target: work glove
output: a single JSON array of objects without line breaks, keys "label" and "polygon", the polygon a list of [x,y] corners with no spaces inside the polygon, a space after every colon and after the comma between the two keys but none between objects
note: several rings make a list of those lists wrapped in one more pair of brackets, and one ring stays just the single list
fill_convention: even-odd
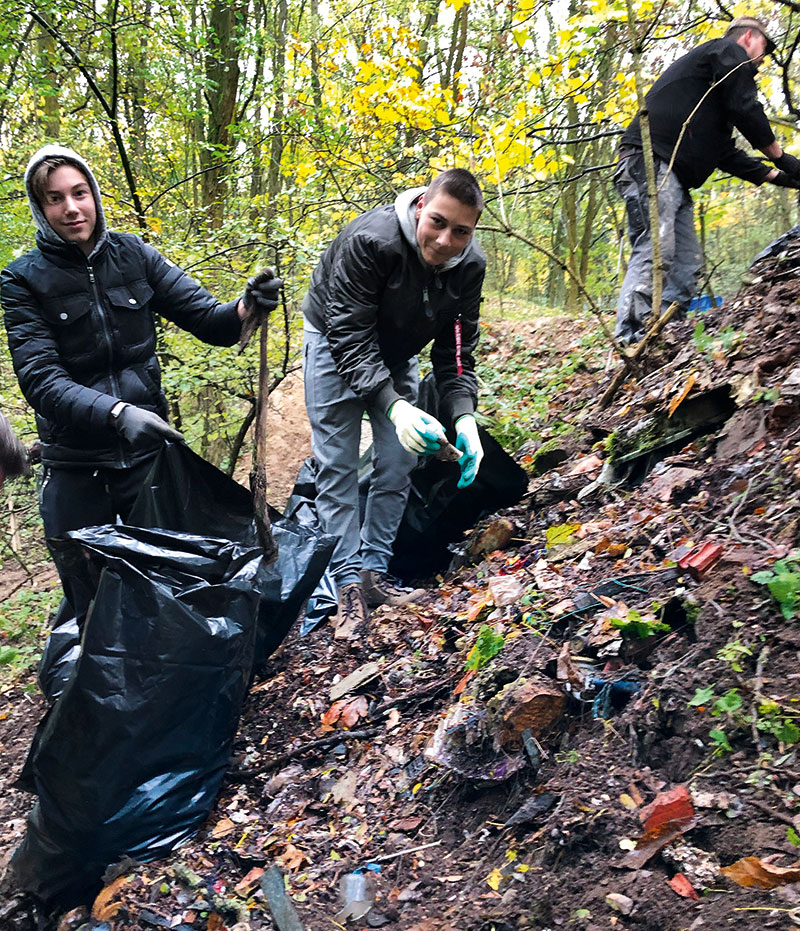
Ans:
[{"label": "work glove", "polygon": [[778,169],[794,177],[800,177],[800,159],[784,151],[778,158],[772,161]]},{"label": "work glove", "polygon": [[403,399],[399,399],[390,406],[387,415],[395,427],[398,439],[404,449],[413,454],[422,455],[432,454],[438,451],[442,443],[446,441],[444,428],[436,419]]},{"label": "work glove", "polygon": [[239,349],[240,353],[247,346],[253,334],[264,319],[277,308],[279,301],[279,294],[283,284],[281,279],[275,277],[274,272],[270,267],[258,273],[247,281],[244,294],[242,299],[245,306],[246,314],[242,321]]},{"label": "work glove", "polygon": [[462,453],[459,463],[461,474],[457,487],[464,488],[472,484],[477,474],[483,455],[483,451],[478,434],[478,429],[476,421],[473,415],[467,414],[458,418],[455,424],[456,436],[456,446]]},{"label": "work glove", "polygon": [[792,176],[783,171],[779,170],[776,176],[772,178],[770,183],[782,187],[789,188],[800,189],[800,176]]},{"label": "work glove", "polygon": [[163,419],[156,414],[127,403],[112,420],[115,427],[124,440],[134,448],[156,445],[161,442],[173,441],[180,442],[185,441],[183,435],[169,426]]},{"label": "work glove", "polygon": [[269,313],[277,308],[279,301],[279,293],[284,281],[275,277],[274,271],[270,268],[266,268],[247,281],[243,298],[248,314],[255,312],[262,316]]}]

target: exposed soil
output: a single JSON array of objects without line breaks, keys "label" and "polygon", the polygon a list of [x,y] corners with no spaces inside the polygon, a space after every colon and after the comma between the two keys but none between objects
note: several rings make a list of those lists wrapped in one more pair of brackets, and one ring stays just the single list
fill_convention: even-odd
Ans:
[{"label": "exposed soil", "polygon": [[[742,886],[719,870],[752,856],[772,878],[797,862],[800,830],[800,768],[796,757],[800,627],[751,576],[793,552],[800,519],[800,364],[798,258],[791,251],[764,263],[737,301],[703,318],[709,341],[695,345],[692,321],[670,327],[647,376],[630,382],[605,412],[596,403],[613,374],[603,368],[578,371],[563,398],[553,398],[553,417],[574,425],[560,464],[532,480],[528,498],[502,516],[514,526],[506,548],[461,559],[461,567],[434,581],[418,605],[374,611],[368,645],[336,640],[328,623],[300,638],[297,626],[255,679],[223,791],[209,823],[168,861],[123,864],[109,875],[92,918],[74,911],[61,928],[276,928],[259,880],[277,863],[303,929],[382,927],[407,931],[636,928],[657,931],[795,928],[800,920],[800,874],[784,874],[772,890]],[[17,684],[3,693],[0,853],[6,858],[21,836],[31,798],[10,788],[44,704]],[[531,336],[539,359],[558,357],[574,349],[585,325],[557,319],[538,323]],[[341,877],[365,866],[375,905],[357,921],[339,914]],[[380,669],[351,694],[341,719],[331,710],[330,686],[369,661]],[[8,876],[0,928],[35,928],[30,906]],[[677,565],[704,544],[721,544],[716,560],[693,571]],[[611,432],[616,464],[599,475],[608,457],[594,442]],[[502,366],[508,330],[495,331],[497,366]],[[466,672],[467,656],[487,660],[477,672]],[[533,469],[536,450],[526,449],[521,460]]]}]

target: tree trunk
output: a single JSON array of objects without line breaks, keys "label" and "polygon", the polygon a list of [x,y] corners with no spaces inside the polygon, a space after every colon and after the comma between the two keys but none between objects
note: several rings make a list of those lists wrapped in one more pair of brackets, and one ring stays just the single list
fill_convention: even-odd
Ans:
[{"label": "tree trunk", "polygon": [[208,221],[213,228],[219,228],[225,215],[225,202],[227,191],[227,159],[230,153],[234,117],[240,78],[239,58],[239,21],[245,20],[246,6],[226,0],[213,0],[208,15],[207,42],[208,49],[205,60],[207,119],[205,145],[201,151],[200,164],[202,171],[202,202]]}]

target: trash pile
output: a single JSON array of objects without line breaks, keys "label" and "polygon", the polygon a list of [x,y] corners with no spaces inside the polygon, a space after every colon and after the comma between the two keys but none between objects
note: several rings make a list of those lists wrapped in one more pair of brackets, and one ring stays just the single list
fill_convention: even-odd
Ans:
[{"label": "trash pile", "polygon": [[405,931],[545,929],[784,929],[800,925],[800,695],[797,688],[800,645],[800,423],[799,250],[792,246],[760,259],[739,297],[668,329],[655,369],[628,383],[605,411],[596,405],[612,375],[600,366],[577,377],[566,409],[573,433],[552,439],[532,474],[527,497],[472,529],[420,604],[375,610],[366,658],[355,660],[325,624],[302,637],[293,631],[252,686],[218,804],[201,831],[167,861],[120,864],[88,912],[74,913],[69,927],[235,929],[401,928]]}]

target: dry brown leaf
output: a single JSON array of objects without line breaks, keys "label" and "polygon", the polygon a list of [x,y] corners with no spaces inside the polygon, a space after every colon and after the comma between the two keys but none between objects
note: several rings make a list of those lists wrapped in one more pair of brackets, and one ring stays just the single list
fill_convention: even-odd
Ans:
[{"label": "dry brown leaf", "polygon": [[345,699],[340,699],[332,704],[327,711],[321,715],[321,722],[328,726],[333,726],[339,719],[345,706],[349,702]]},{"label": "dry brown leaf", "polygon": [[207,920],[207,925],[208,931],[225,931],[226,927],[224,920],[218,913],[212,911]]},{"label": "dry brown leaf", "polygon": [[215,840],[226,836],[232,833],[236,830],[236,826],[232,820],[228,818],[221,818],[215,825],[211,832],[211,835]]},{"label": "dry brown leaf", "polygon": [[764,889],[770,889],[783,885],[800,882],[800,868],[796,867],[787,868],[779,867],[753,856],[739,860],[727,867],[722,867],[721,872],[727,878],[744,887],[756,887]]},{"label": "dry brown leaf", "polygon": [[265,869],[258,867],[253,867],[240,882],[235,885],[234,890],[238,895],[244,898],[248,897],[258,885],[260,878],[264,875]]},{"label": "dry brown leaf", "polygon": [[365,696],[358,696],[346,702],[344,707],[341,712],[339,719],[339,723],[351,728],[357,723],[360,718],[365,716],[368,712],[368,703]]},{"label": "dry brown leaf", "polygon": [[305,864],[310,864],[311,862],[308,856],[298,848],[291,844],[288,844],[285,852],[279,859],[283,866],[288,870],[298,869]]},{"label": "dry brown leaf", "polygon": [[113,901],[115,898],[130,881],[130,877],[126,876],[120,876],[102,890],[95,899],[92,908],[92,918],[101,921],[107,921],[115,916],[121,908],[123,903],[119,900]]}]

